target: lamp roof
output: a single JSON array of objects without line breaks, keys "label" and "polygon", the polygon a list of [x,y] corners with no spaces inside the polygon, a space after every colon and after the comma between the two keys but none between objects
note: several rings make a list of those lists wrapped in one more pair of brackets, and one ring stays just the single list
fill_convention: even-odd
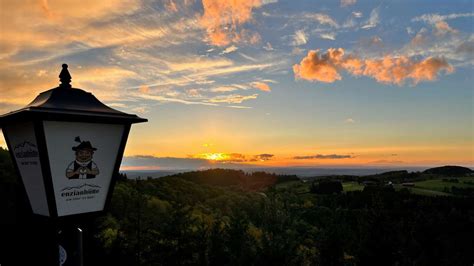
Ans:
[{"label": "lamp roof", "polygon": [[97,99],[93,94],[77,88],[72,88],[70,84],[71,76],[65,63],[60,74],[61,84],[57,87],[40,93],[30,104],[20,109],[0,116],[0,127],[3,125],[13,121],[35,118],[49,120],[61,120],[74,121],[79,120],[95,122],[126,123],[135,123],[146,122],[148,119],[141,118],[133,114],[128,114],[109,107]]}]

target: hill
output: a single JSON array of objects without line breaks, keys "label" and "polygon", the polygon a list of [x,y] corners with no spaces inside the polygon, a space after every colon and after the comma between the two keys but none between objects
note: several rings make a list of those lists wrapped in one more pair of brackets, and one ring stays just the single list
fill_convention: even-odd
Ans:
[{"label": "hill", "polygon": [[437,167],[428,169],[423,172],[425,174],[439,175],[446,176],[464,176],[469,175],[474,173],[474,171],[469,168],[458,166],[443,166],[441,167]]},{"label": "hill", "polygon": [[244,190],[257,191],[268,188],[270,186],[280,183],[290,181],[296,181],[301,180],[295,175],[280,175],[263,172],[246,173],[242,170],[220,169],[207,169],[209,170],[186,172],[169,176],[180,178],[200,184],[227,187],[236,187]]}]

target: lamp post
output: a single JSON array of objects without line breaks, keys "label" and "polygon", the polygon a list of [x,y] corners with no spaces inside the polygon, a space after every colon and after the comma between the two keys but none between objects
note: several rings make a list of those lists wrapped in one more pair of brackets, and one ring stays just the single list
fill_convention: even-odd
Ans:
[{"label": "lamp post", "polygon": [[[66,232],[57,226],[73,225],[76,220],[95,216],[104,212],[110,203],[115,181],[113,177],[118,173],[129,132],[132,124],[146,122],[146,119],[112,109],[101,102],[90,93],[80,89],[72,88],[70,84],[71,80],[67,65],[63,64],[59,77],[61,82],[58,87],[42,92],[29,104],[23,108],[0,116],[0,124],[9,150],[18,174],[24,187],[33,213],[50,221],[58,231]],[[82,256],[72,264],[67,259],[60,265],[81,265]],[[57,254],[62,253],[62,260],[70,253],[61,246]],[[80,227],[76,229],[78,242],[82,237]]]}]

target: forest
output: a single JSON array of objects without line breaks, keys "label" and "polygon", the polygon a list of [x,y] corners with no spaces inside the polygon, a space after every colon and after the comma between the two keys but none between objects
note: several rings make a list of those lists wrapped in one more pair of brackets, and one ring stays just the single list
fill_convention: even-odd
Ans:
[{"label": "forest", "polygon": [[[283,176],[261,172],[249,173],[235,170],[212,169],[168,176],[156,179],[146,178],[130,180],[123,174],[119,174],[109,210],[103,215],[78,223],[84,230],[84,265],[347,265],[472,265],[474,261],[474,199],[471,194],[454,194],[426,196],[415,193],[407,188],[396,188],[386,185],[388,178],[395,183],[443,178],[450,184],[454,178],[451,172],[444,176],[439,171],[422,173],[401,172],[369,177],[330,177],[301,180],[295,176]],[[27,265],[41,250],[39,227],[31,213],[23,190],[19,185],[7,151],[0,149],[0,214],[2,212],[0,238],[1,248],[0,265]],[[361,183],[361,190],[345,191],[346,182]],[[456,173],[456,177],[473,178],[469,172]],[[24,257],[25,252],[33,255]]]}]

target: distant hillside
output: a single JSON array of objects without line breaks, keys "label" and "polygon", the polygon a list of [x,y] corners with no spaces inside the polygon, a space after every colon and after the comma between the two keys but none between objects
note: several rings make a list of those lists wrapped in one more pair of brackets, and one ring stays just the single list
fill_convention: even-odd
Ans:
[{"label": "distant hillside", "polygon": [[474,171],[469,168],[458,166],[443,166],[441,167],[437,167],[428,169],[423,172],[425,174],[441,175],[446,176],[463,176],[467,175],[472,174],[474,173]]},{"label": "distant hillside", "polygon": [[275,184],[289,181],[300,180],[296,175],[281,175],[271,174],[264,172],[260,172],[246,173],[242,170],[220,169],[211,169],[207,170],[187,172],[173,175],[169,177],[178,177],[197,183],[217,186],[232,187],[237,187],[246,190],[251,190],[256,191],[264,189]]}]

